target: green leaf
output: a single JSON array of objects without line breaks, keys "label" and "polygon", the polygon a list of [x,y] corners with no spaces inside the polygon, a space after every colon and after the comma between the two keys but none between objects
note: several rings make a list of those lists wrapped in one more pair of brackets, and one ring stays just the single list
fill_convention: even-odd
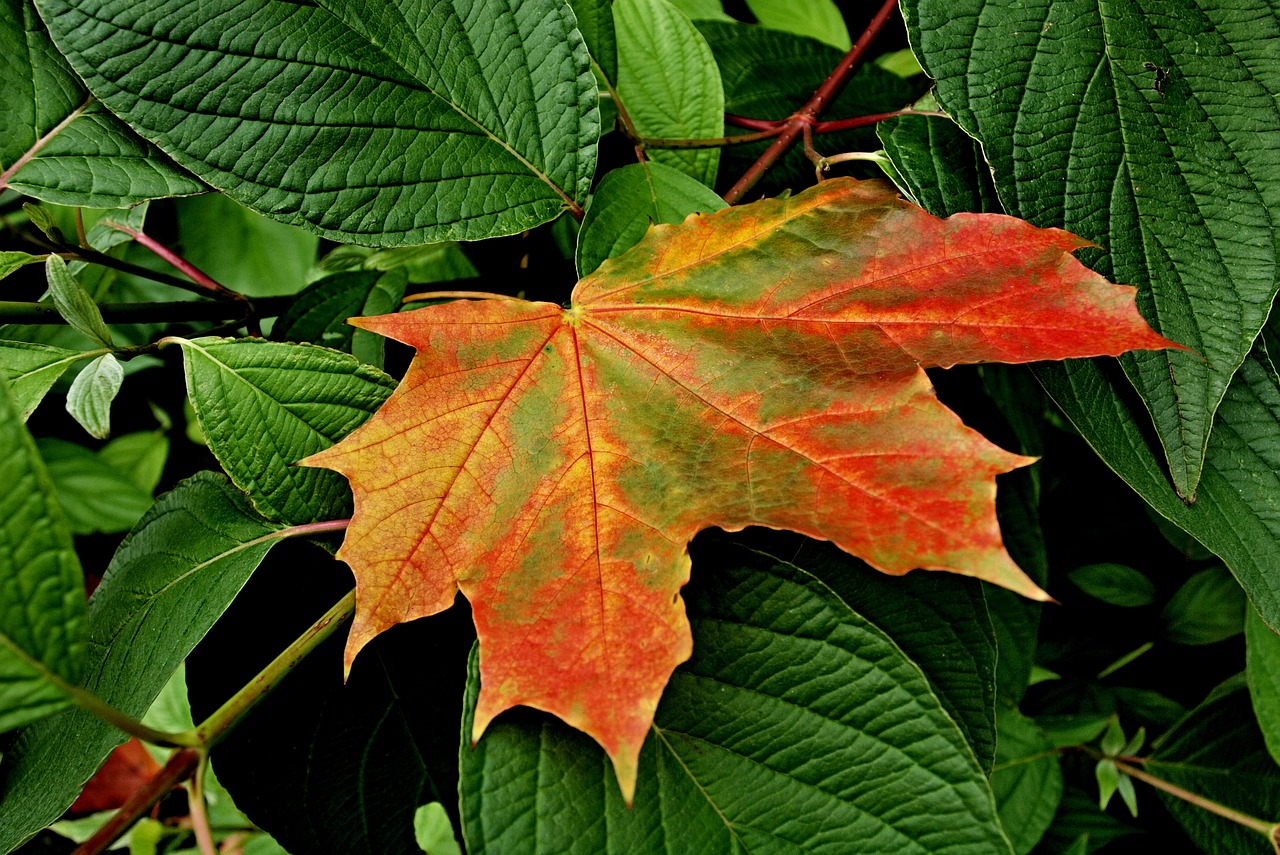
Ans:
[{"label": "green leaf", "polygon": [[710,20],[731,22],[736,20],[724,12],[722,0],[671,0],[672,4],[683,12],[693,20]]},{"label": "green leaf", "polygon": [[727,207],[722,198],[707,187],[680,171],[656,162],[645,162],[611,170],[601,181],[588,205],[578,238],[576,260],[579,277],[592,273],[604,260],[618,256],[637,243],[654,223],[680,223],[691,213],[715,211]]},{"label": "green leaf", "polygon": [[171,162],[158,149],[138,138],[126,125],[94,101],[54,47],[30,0],[4,0],[0,5],[0,116],[0,189],[8,187],[29,196],[59,204],[104,207],[125,206],[145,199],[201,192],[202,185]]},{"label": "green leaf", "polygon": [[0,372],[4,377],[25,421],[36,408],[52,386],[72,364],[84,357],[83,352],[39,344],[14,341],[0,341]]},{"label": "green leaf", "polygon": [[1113,605],[1124,607],[1139,607],[1151,604],[1155,598],[1155,585],[1141,572],[1125,565],[1110,563],[1100,563],[1082,566],[1070,572],[1067,577],[1082,591],[1094,598]]},{"label": "green leaf", "polygon": [[1280,637],[1261,620],[1253,609],[1248,609],[1245,626],[1246,646],[1246,669],[1248,685],[1255,714],[1271,756],[1280,764]]},{"label": "green leaf", "polygon": [[315,261],[320,240],[314,234],[267,218],[248,209],[222,194],[207,194],[177,201],[178,230],[182,241],[184,258],[225,287],[251,297],[262,297],[292,294],[300,289]]},{"label": "green leaf", "polygon": [[46,274],[50,295],[59,313],[76,330],[107,348],[113,347],[112,337],[95,302],[69,270],[64,260],[56,255],[50,255],[46,261]]},{"label": "green leaf", "polygon": [[386,273],[371,269],[332,274],[319,280],[301,291],[273,327],[272,337],[281,340],[300,342],[311,342],[347,352],[359,349],[357,356],[362,361],[380,368],[385,347],[385,338],[351,327],[346,321],[352,317],[392,313],[398,309],[407,285],[406,268],[397,267]]},{"label": "green leaf", "polygon": [[[144,714],[178,665],[226,607],[273,544],[280,527],[261,519],[223,476],[201,472],[160,499],[118,549],[88,607],[89,642],[85,689],[134,718]],[[60,816],[124,734],[83,711],[76,709],[23,729],[6,751],[0,773],[0,852],[9,852]]]},{"label": "green leaf", "polygon": [[6,486],[0,499],[0,607],[0,733],[34,722],[69,705],[67,696],[48,676],[70,683],[78,682],[86,656],[84,592],[80,566],[47,472],[5,382],[0,379],[0,478]]},{"label": "green leaf", "polygon": [[1064,782],[1060,762],[1051,742],[1033,721],[1012,708],[1002,708],[997,713],[997,735],[996,762],[991,782],[999,810],[1000,821],[1017,854],[1024,855],[1033,849],[1051,824],[1063,794]]},{"label": "green leaf", "polygon": [[401,245],[515,233],[554,218],[570,203],[581,205],[588,195],[599,132],[596,86],[585,45],[564,0],[463,0],[451,4],[416,0],[325,0],[323,6],[275,0],[215,0],[194,5],[177,0],[142,5],[111,0],[38,0],[39,8],[60,48],[94,93],[142,134],[220,191],[260,213],[340,241]]},{"label": "green leaf", "polygon": [[815,39],[843,51],[847,51],[853,46],[842,14],[833,0],[746,0],[748,7],[761,25],[765,27]]},{"label": "green leaf", "polygon": [[1119,785],[1122,776],[1113,761],[1104,759],[1098,762],[1095,767],[1095,775],[1099,791],[1098,805],[1100,810],[1106,810]]},{"label": "green leaf", "polygon": [[[1197,707],[1165,736],[1145,767],[1149,773],[1229,807],[1271,823],[1280,817],[1280,770],[1267,751],[1255,720],[1247,692],[1238,686],[1233,690],[1222,693]],[[1221,818],[1183,800],[1160,793],[1163,805],[1206,855],[1274,855],[1274,849],[1263,835]]]},{"label": "green leaf", "polygon": [[924,73],[913,52],[907,48],[880,55],[874,61],[876,65],[897,76],[906,79],[915,77]]},{"label": "green leaf", "polygon": [[452,825],[445,810],[440,802],[430,802],[418,808],[414,816],[414,827],[416,842],[426,855],[461,855],[461,850],[456,840]]},{"label": "green leaf", "polygon": [[1214,413],[1270,310],[1279,283],[1274,211],[1280,210],[1280,149],[1271,143],[1280,133],[1280,66],[1274,55],[1280,24],[1273,5],[1257,0],[1242,5],[1234,0],[1178,0],[1147,6],[1124,4],[1104,9],[1085,0],[1010,4],[976,0],[907,0],[903,5],[911,40],[926,71],[937,80],[937,101],[967,131],[982,141],[1007,212],[1044,226],[1064,227],[1108,249],[1081,254],[1092,266],[1112,280],[1139,286],[1139,307],[1159,331],[1195,350],[1126,355],[1122,363],[1154,418],[1179,494],[1195,497]]},{"label": "green leaf", "polygon": [[153,493],[159,484],[169,452],[169,440],[161,430],[126,434],[114,439],[98,451],[98,457],[108,465],[126,474],[135,485],[148,495]]},{"label": "green leaf", "polygon": [[1243,632],[1246,607],[1245,596],[1239,585],[1224,566],[1218,565],[1198,572],[1182,585],[1164,607],[1161,616],[1163,638],[1176,643],[1193,645],[1212,644]]},{"label": "green leaf", "polygon": [[[725,102],[716,61],[702,35],[685,14],[665,0],[616,0],[613,8],[619,56],[617,91],[638,133],[645,138],[711,138],[724,136]],[[714,186],[720,157],[719,148],[676,150],[651,149],[648,154],[655,161],[679,170],[707,186]]]},{"label": "green leaf", "polygon": [[128,473],[114,466],[89,449],[71,442],[43,437],[38,444],[45,460],[60,504],[66,516],[71,532],[78,535],[126,532],[139,521],[152,504],[151,492],[141,489]]},{"label": "green leaf", "polygon": [[266,517],[296,524],[350,516],[350,492],[345,478],[330,471],[292,465],[298,460],[330,446],[366,420],[386,399],[396,384],[386,375],[346,354],[311,345],[269,342],[258,339],[200,339],[179,342],[184,349],[188,392],[206,442],[233,481],[249,495],[255,507]]},{"label": "green leaf", "polygon": [[1052,824],[1042,839],[1039,851],[1068,853],[1075,852],[1085,855],[1101,848],[1111,841],[1123,836],[1138,833],[1138,829],[1122,823],[1099,810],[1096,798],[1078,787],[1068,784]]},{"label": "green leaf", "polygon": [[89,434],[98,439],[105,439],[110,433],[110,408],[122,384],[124,375],[123,369],[112,353],[107,353],[98,357],[83,368],[73,381],[67,395],[66,409]]},{"label": "green leaf", "polygon": [[592,57],[600,67],[606,80],[612,83],[617,80],[617,46],[611,0],[568,0],[577,20],[577,25]]},{"label": "green leaf", "polygon": [[[960,734],[915,665],[882,633],[810,575],[781,565],[767,573],[744,569],[696,574],[685,593],[695,638],[693,658],[676,670],[658,708],[654,727],[642,753],[634,807],[625,807],[605,755],[589,738],[540,713],[523,708],[496,719],[474,748],[461,747],[464,834],[471,853],[729,852],[760,851],[895,853],[909,850],[948,853],[1008,852],[985,778]],[[468,735],[478,688],[477,659],[473,653],[463,733]]]},{"label": "green leaf", "polygon": [[[900,188],[924,208],[939,217],[961,212],[1003,213],[990,172],[977,141],[968,136],[951,119],[919,116],[905,116],[880,122],[876,127],[876,133],[897,172]],[[937,104],[931,94],[912,105],[918,110],[937,110]]]},{"label": "green leaf", "polygon": [[25,252],[15,251],[0,251],[0,280],[24,266],[41,261],[40,257]]}]

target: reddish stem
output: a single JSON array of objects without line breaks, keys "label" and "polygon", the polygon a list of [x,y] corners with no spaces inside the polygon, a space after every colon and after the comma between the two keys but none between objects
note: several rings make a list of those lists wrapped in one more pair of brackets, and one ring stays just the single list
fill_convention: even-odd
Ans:
[{"label": "reddish stem", "polygon": [[141,231],[124,224],[112,221],[102,221],[104,225],[128,235],[139,244],[149,250],[167,263],[187,276],[194,282],[223,299],[246,300],[244,296],[223,286],[189,262]]},{"label": "reddish stem", "polygon": [[760,157],[743,175],[723,197],[728,203],[733,204],[739,201],[792,145],[805,127],[815,124],[816,118],[844,86],[861,57],[883,28],[896,8],[898,0],[886,0],[854,45],[804,106],[787,121],[785,129]]},{"label": "reddish stem", "polygon": [[191,776],[202,760],[201,750],[188,748],[174,751],[165,766],[149,780],[103,825],[87,840],[74,851],[72,855],[96,855],[106,849],[138,819],[147,813],[171,790]]},{"label": "reddish stem", "polygon": [[812,127],[814,134],[831,133],[876,124],[883,121],[904,116],[945,116],[945,113],[920,111],[908,108],[896,111],[828,121],[816,122]]},{"label": "reddish stem", "polygon": [[770,120],[756,119],[739,115],[726,113],[724,117],[726,124],[753,130],[765,131],[778,130],[785,125],[785,120]]}]

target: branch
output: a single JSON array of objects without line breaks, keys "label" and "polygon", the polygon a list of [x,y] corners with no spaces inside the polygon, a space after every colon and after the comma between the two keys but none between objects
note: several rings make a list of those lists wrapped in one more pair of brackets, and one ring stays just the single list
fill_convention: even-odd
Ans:
[{"label": "branch", "polygon": [[100,224],[128,235],[136,242],[187,276],[194,282],[220,299],[242,301],[248,303],[248,298],[222,285],[201,271],[191,263],[146,234],[142,231],[121,223],[104,219]]},{"label": "branch", "polygon": [[150,779],[103,825],[87,840],[73,851],[73,855],[97,855],[106,849],[138,819],[147,813],[166,795],[181,782],[189,778],[205,757],[199,749],[186,748],[174,752],[164,767]]},{"label": "branch", "polygon": [[[202,300],[147,303],[127,303],[101,304],[100,308],[106,323],[176,323],[196,321],[233,320],[245,320],[245,305],[237,303]],[[50,304],[31,302],[12,302],[0,301],[0,324],[12,323],[34,325],[65,325],[66,321]],[[254,316],[260,318],[278,316],[286,310],[294,298],[286,296],[258,299],[252,305]]]}]

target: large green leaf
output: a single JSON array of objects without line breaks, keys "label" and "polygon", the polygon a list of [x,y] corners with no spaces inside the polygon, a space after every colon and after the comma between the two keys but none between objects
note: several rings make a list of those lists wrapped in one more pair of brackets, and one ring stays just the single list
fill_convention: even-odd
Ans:
[{"label": "large green leaf", "polygon": [[151,198],[201,192],[202,186],[94,101],[55,49],[30,0],[3,0],[0,4],[0,128],[0,188],[9,187],[27,195],[60,204],[102,207],[123,206]]},{"label": "large green leaf", "polygon": [[[716,62],[702,35],[685,14],[666,0],[615,0],[614,13],[619,59],[617,91],[639,135],[651,138],[709,138],[723,136],[725,101]],[[709,187],[714,185],[720,158],[719,148],[673,150],[652,149],[648,155],[657,162],[676,168]]]},{"label": "large green leaf", "polygon": [[275,0],[212,0],[196,4],[175,0],[141,4],[127,0],[38,0],[57,44],[93,91],[142,134],[213,186],[254,210],[340,240],[393,246],[515,233],[556,217],[566,205],[584,203],[594,169],[599,125],[596,86],[585,45],[564,0],[458,0],[326,0],[322,5]]},{"label": "large green leaf", "polygon": [[[1234,691],[1217,692],[1164,735],[1145,768],[1151,774],[1241,812],[1274,823],[1280,815],[1280,767],[1267,751],[1255,721],[1247,692],[1239,685]],[[1162,793],[1161,798],[1166,808],[1207,855],[1273,855],[1275,849],[1263,835],[1216,816],[1195,805]]]},{"label": "large green leaf", "polygon": [[577,19],[577,25],[593,58],[599,66],[606,80],[612,82],[617,80],[617,47],[611,0],[567,0]]},{"label": "large green leaf", "polygon": [[[173,671],[224,610],[277,538],[280,527],[259,517],[236,489],[222,476],[203,472],[181,484],[159,500],[120,547],[88,605],[89,650],[84,687],[128,715],[140,717],[159,693]],[[75,709],[23,729],[7,749],[0,771],[0,852],[7,853],[54,820],[71,804],[85,782],[125,735],[86,712]]]},{"label": "large green leaf", "polygon": [[1246,669],[1248,686],[1256,718],[1271,756],[1280,764],[1280,636],[1260,620],[1252,609],[1247,611],[1245,628],[1246,640]]},{"label": "large green leaf", "polygon": [[[917,667],[888,638],[808,574],[781,565],[768,572],[744,569],[698,573],[685,592],[696,641],[693,658],[674,673],[658,709],[654,726],[642,752],[634,808],[625,807],[606,756],[590,739],[539,713],[519,709],[497,718],[474,749],[461,747],[464,830],[471,853],[741,852],[978,853],[1010,852],[996,820],[992,795],[977,761]],[[463,734],[470,733],[470,717],[479,689],[474,655]]]},{"label": "large green leaf", "polygon": [[68,705],[68,697],[48,676],[73,683],[79,679],[85,660],[85,605],[80,566],[48,474],[5,381],[0,378],[0,481],[6,486],[0,497],[0,636],[0,733],[28,724]]},{"label": "large green leaf", "polygon": [[354,327],[347,323],[348,318],[391,313],[399,309],[407,285],[405,268],[397,267],[387,272],[365,269],[336,273],[318,280],[299,293],[273,327],[272,337],[280,340],[315,343],[354,354],[363,361],[381,369],[385,350],[385,338]]},{"label": "large green leaf", "polygon": [[151,492],[139,487],[126,472],[112,465],[89,449],[77,444],[52,438],[43,438],[38,441],[60,504],[73,534],[112,533],[128,531],[140,520],[152,504]]},{"label": "large green leaf", "polygon": [[39,344],[16,341],[0,341],[0,372],[8,382],[10,390],[24,420],[31,415],[52,386],[71,365],[88,355],[79,351]]},{"label": "large green leaf", "polygon": [[311,233],[261,216],[221,194],[208,194],[201,196],[177,202],[178,227],[183,246],[183,257],[224,286],[251,297],[260,297],[293,294],[300,290],[316,259],[319,239]]},{"label": "large green leaf", "polygon": [[849,50],[852,44],[848,30],[841,13],[834,0],[746,0],[748,7],[759,23],[765,27],[815,39],[843,51]]},{"label": "large green leaf", "polygon": [[1063,794],[1064,780],[1060,762],[1048,737],[1030,720],[1015,709],[1003,708],[996,717],[998,738],[995,769],[990,781],[998,803],[1001,822],[1018,855],[1025,855],[1033,849],[1053,821]]},{"label": "large green leaf", "polygon": [[1015,4],[982,0],[907,0],[903,4],[911,39],[926,71],[937,80],[937,99],[965,130],[982,140],[1006,211],[1040,225],[1065,227],[1107,248],[1081,256],[1112,280],[1139,286],[1139,306],[1161,333],[1195,350],[1126,355],[1122,361],[1153,417],[1180,495],[1195,497],[1215,411],[1269,312],[1278,285],[1276,217],[1280,207],[1280,121],[1275,95],[1280,88],[1280,16],[1272,0],[1150,0],[1101,6],[1091,0],[1035,0]]},{"label": "large green leaf", "polygon": [[[998,200],[990,173],[977,142],[966,135],[948,119],[917,116],[906,116],[885,121],[876,125],[876,133],[895,167],[900,188],[925,209],[938,216],[948,216],[959,212],[1004,213]],[[937,109],[931,95],[914,105],[918,110]]]},{"label": "large green leaf", "polygon": [[188,391],[206,441],[233,481],[250,496],[256,508],[269,518],[298,524],[350,515],[350,493],[345,478],[326,470],[293,466],[296,461],[328,447],[365,421],[386,399],[396,384],[387,375],[347,354],[311,345],[270,342],[259,339],[201,339],[180,342],[184,350]]}]

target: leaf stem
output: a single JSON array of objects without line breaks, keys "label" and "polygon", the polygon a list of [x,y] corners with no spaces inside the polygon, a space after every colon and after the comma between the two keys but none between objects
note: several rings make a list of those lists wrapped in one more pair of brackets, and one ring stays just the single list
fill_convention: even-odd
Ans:
[{"label": "leaf stem", "polygon": [[[356,592],[352,590],[322,616],[270,663],[250,682],[201,723],[182,736],[207,748],[212,748],[307,655],[350,619],[355,610]],[[335,521],[294,527],[293,534],[310,534],[339,529]]]},{"label": "leaf stem", "polygon": [[220,299],[249,302],[247,297],[223,286],[176,253],[164,246],[141,230],[111,220],[102,220],[103,225],[128,235],[139,244],[188,277],[194,282]]},{"label": "leaf stem", "polygon": [[209,766],[206,749],[192,777],[188,795],[189,814],[199,851],[203,855],[218,855],[217,848],[214,842],[207,807],[205,791],[205,783]]},{"label": "leaf stem", "polygon": [[6,169],[0,173],[0,192],[8,187],[9,182],[17,172],[33,159],[43,148],[75,120],[81,116],[95,101],[94,96],[89,96],[80,106],[75,109],[49,131],[41,137]]},{"label": "leaf stem", "polygon": [[731,188],[724,197],[729,204],[736,204],[793,144],[804,128],[816,123],[816,118],[844,86],[859,60],[883,28],[896,8],[898,0],[886,0],[872,19],[863,33],[809,100],[798,112],[788,119],[783,129],[776,139]]},{"label": "leaf stem", "polygon": [[73,855],[97,855],[105,850],[138,819],[147,813],[171,790],[189,777],[203,761],[205,754],[196,748],[185,748],[174,752],[163,768],[150,779],[103,825],[87,840],[74,850]]}]

